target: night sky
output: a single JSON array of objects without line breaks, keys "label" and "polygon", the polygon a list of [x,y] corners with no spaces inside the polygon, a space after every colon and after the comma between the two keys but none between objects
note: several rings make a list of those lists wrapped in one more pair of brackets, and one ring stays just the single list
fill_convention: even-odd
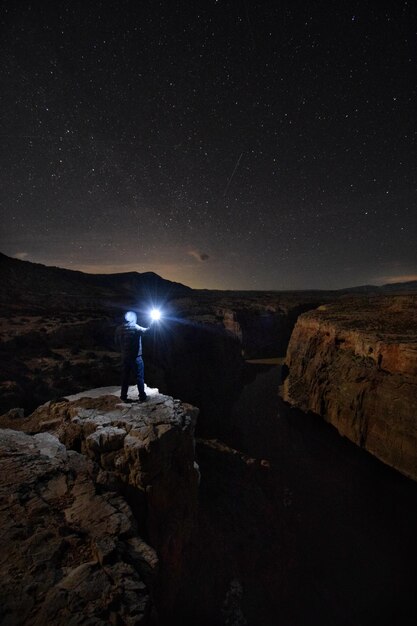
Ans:
[{"label": "night sky", "polygon": [[256,289],[336,288],[362,284],[417,279],[417,8],[413,0],[386,2],[218,0],[168,1],[142,0],[42,2],[6,1],[1,2],[0,134],[2,146],[0,167],[1,251],[17,258],[91,272],[151,271],[198,288]]}]

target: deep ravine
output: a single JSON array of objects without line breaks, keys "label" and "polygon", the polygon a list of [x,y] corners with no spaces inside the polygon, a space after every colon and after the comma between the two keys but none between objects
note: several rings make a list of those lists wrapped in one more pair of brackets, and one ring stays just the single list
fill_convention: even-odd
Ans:
[{"label": "deep ravine", "polygon": [[415,599],[417,593],[417,485],[383,464],[339,435],[336,430],[314,415],[306,415],[287,406],[278,398],[279,368],[260,368],[257,377],[245,387],[235,407],[226,443],[200,441],[197,450],[201,473],[198,529],[189,548],[189,565],[176,606],[176,617],[184,624],[232,624],[300,626],[308,623],[326,625],[416,624],[417,615]]}]

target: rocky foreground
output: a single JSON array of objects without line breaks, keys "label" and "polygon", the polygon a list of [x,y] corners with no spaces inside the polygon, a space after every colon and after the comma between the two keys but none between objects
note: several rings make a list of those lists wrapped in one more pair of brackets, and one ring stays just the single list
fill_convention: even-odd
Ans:
[{"label": "rocky foreground", "polygon": [[401,296],[342,299],[332,304],[322,306],[299,317],[288,347],[286,359],[288,374],[282,387],[282,396],[287,402],[305,411],[313,411],[335,426],[339,432],[383,461],[417,481],[417,296]]},{"label": "rocky foreground", "polygon": [[196,510],[198,482],[198,468],[194,461],[194,431],[198,410],[150,389],[147,404],[124,404],[114,395],[115,387],[85,393],[74,398],[44,405],[26,419],[15,411],[0,417],[0,485],[1,529],[0,583],[2,600],[0,618],[1,624],[147,624],[158,615],[166,615],[174,601],[181,574],[183,552],[193,527]]}]

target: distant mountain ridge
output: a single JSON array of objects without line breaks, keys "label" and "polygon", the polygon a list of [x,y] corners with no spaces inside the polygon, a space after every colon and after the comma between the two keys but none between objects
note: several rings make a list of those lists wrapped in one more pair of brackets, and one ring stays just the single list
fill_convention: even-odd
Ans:
[{"label": "distant mountain ridge", "polygon": [[336,291],[335,293],[341,293],[370,294],[374,293],[380,295],[392,293],[395,294],[400,293],[404,293],[404,294],[417,292],[417,280],[415,281],[410,281],[395,283],[389,283],[378,286],[376,285],[364,285],[341,289]]},{"label": "distant mountain ridge", "polygon": [[382,286],[381,289],[385,292],[392,292],[394,293],[407,291],[416,292],[417,290],[417,280],[415,281],[408,281],[400,283],[389,283]]},{"label": "distant mountain ridge", "polygon": [[[0,276],[2,288],[0,292],[0,304],[15,309],[26,305],[34,309],[43,310],[48,307],[85,308],[94,308],[98,305],[109,307],[121,305],[132,306],[141,300],[157,302],[166,302],[173,299],[197,294],[202,291],[209,293],[211,290],[195,290],[183,284],[167,280],[152,272],[139,273],[135,272],[108,274],[90,274],[75,270],[40,264],[13,258],[0,252]],[[298,293],[313,293],[334,294],[339,297],[345,294],[384,294],[417,293],[417,281],[408,281],[403,283],[391,283],[380,286],[366,285],[336,290],[297,290]]]},{"label": "distant mountain ridge", "polygon": [[81,302],[84,308],[94,307],[100,303],[108,306],[133,303],[144,298],[150,301],[166,301],[192,293],[192,289],[182,284],[167,280],[152,272],[141,273],[133,272],[114,274],[89,274],[79,271],[39,264],[12,258],[0,253],[0,277],[2,288],[0,292],[0,304],[14,308],[26,305],[42,309],[49,307],[58,307],[79,308]]}]

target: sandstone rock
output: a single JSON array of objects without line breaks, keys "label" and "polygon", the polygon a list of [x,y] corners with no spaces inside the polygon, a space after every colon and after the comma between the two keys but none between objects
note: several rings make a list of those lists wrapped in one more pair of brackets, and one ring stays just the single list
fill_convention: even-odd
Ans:
[{"label": "sandstone rock", "polygon": [[10,419],[10,423],[14,423],[15,420],[18,420],[24,418],[24,410],[21,408],[13,408],[6,412],[2,417],[5,421],[9,421]]},{"label": "sandstone rock", "polygon": [[[149,592],[141,577],[131,542],[136,540],[137,530],[130,508],[120,496],[109,492],[97,492],[95,484],[95,471],[93,463],[77,452],[67,451],[57,438],[47,432],[33,436],[11,430],[0,430],[0,508],[1,524],[0,575],[1,599],[0,620],[2,624],[24,625],[110,624],[147,624],[151,604]],[[141,552],[153,551],[149,546]]]},{"label": "sandstone rock", "polygon": [[282,395],[285,400],[305,411],[313,411],[337,427],[339,432],[404,474],[417,480],[417,296],[392,296],[368,298],[349,298],[302,315],[295,326],[287,352],[286,363],[289,373],[282,387]]},{"label": "sandstone rock", "polygon": [[[170,397],[159,394],[157,390],[147,389],[148,403],[123,404],[117,396],[121,389],[115,387],[90,391],[61,402],[47,403],[39,408],[29,417],[19,421],[19,429],[35,433],[48,426],[61,443],[63,451],[70,449],[80,451],[102,468],[96,478],[97,483],[124,493],[139,523],[141,531],[152,548],[139,540],[128,542],[130,558],[147,581],[157,574],[156,593],[159,611],[168,611],[174,599],[181,572],[183,551],[193,528],[196,511],[199,474],[195,466],[194,433],[198,410]],[[124,501],[119,502],[119,510],[126,514],[122,517],[112,514],[112,502],[101,505],[106,514],[98,519],[95,514],[96,497],[92,485],[81,483],[74,486],[73,490],[77,497],[65,510],[66,524],[74,524],[74,520],[79,520],[80,532],[85,532],[93,522],[99,529],[102,535],[112,537],[127,533],[126,523],[128,506]],[[94,553],[97,560],[104,565],[113,551],[111,544],[94,543]],[[58,440],[51,435],[44,433],[40,437]],[[131,387],[129,395],[133,397],[136,391]],[[160,562],[157,568],[157,552]]]}]

